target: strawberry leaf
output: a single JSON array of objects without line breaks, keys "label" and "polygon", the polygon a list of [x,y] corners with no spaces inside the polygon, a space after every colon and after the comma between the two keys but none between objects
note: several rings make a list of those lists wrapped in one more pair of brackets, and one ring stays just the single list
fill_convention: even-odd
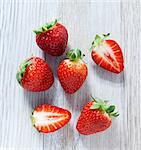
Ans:
[{"label": "strawberry leaf", "polygon": [[103,34],[104,38],[108,37],[110,34],[111,33],[106,33],[108,34]]},{"label": "strawberry leaf", "polygon": [[67,58],[68,58],[72,61],[76,61],[83,58],[84,56],[80,50],[81,49],[73,49],[67,52]]},{"label": "strawberry leaf", "polygon": [[89,108],[91,109],[99,109],[100,107],[101,106],[97,103],[96,103]]},{"label": "strawberry leaf", "polygon": [[115,117],[119,116],[119,113],[117,112],[113,113],[110,114],[111,117]]},{"label": "strawberry leaf", "polygon": [[92,47],[90,49],[91,52],[92,48],[94,48],[101,44],[110,34],[111,33],[106,33],[108,34],[97,34],[95,37],[94,41],[92,43]]},{"label": "strawberry leaf", "polygon": [[51,28],[56,25],[59,19],[55,19],[55,20],[45,24],[41,27],[35,30],[33,30],[34,34],[35,32],[36,34],[37,35],[45,31],[47,31]]},{"label": "strawberry leaf", "polygon": [[101,110],[105,112],[110,116],[108,117],[115,117],[119,116],[119,113],[118,112],[114,112],[115,110],[115,106],[114,105],[110,105],[110,107],[107,100],[102,100],[98,98],[94,98],[91,96],[94,101],[94,104],[91,105],[90,109],[97,109]]},{"label": "strawberry leaf", "polygon": [[35,126],[35,117],[34,119],[33,115],[31,115],[30,118],[33,126]]},{"label": "strawberry leaf", "polygon": [[19,69],[16,75],[17,80],[19,83],[20,85],[21,83],[21,81],[24,76],[25,72],[27,68],[32,62],[29,60],[24,61],[22,64],[21,64]]},{"label": "strawberry leaf", "polygon": [[99,39],[101,37],[97,34],[95,37],[95,40]]},{"label": "strawberry leaf", "polygon": [[107,113],[109,114],[113,112],[114,112],[115,108],[115,107],[116,106],[113,105],[109,106],[106,110]]}]

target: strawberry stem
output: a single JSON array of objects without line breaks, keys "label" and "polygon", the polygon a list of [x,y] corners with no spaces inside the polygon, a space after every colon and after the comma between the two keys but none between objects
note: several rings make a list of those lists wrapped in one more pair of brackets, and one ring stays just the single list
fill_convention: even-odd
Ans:
[{"label": "strawberry stem", "polygon": [[25,72],[27,68],[32,62],[28,59],[29,60],[26,60],[21,64],[19,69],[16,75],[17,80],[19,83],[20,85],[21,83],[21,81],[24,76]]},{"label": "strawberry stem", "polygon": [[35,117],[34,119],[33,115],[34,114],[30,115],[30,118],[33,126],[35,126]]},{"label": "strawberry stem", "polygon": [[67,52],[67,58],[68,58],[72,61],[76,61],[80,59],[84,59],[82,58],[86,55],[82,54],[83,53],[79,50],[81,49],[73,49]]},{"label": "strawberry stem", "polygon": [[105,112],[110,116],[108,117],[115,117],[119,116],[119,113],[117,112],[115,112],[115,105],[110,105],[109,106],[108,101],[104,101],[100,99],[94,98],[93,98],[95,103],[89,108],[92,109],[99,109]]},{"label": "strawberry stem", "polygon": [[94,42],[93,40],[92,45],[90,49],[91,52],[93,47],[94,48],[101,44],[110,34],[111,33],[106,33],[108,34],[97,34],[95,37]]},{"label": "strawberry stem", "polygon": [[45,24],[39,28],[32,31],[36,34],[37,35],[49,30],[51,28],[56,25],[59,19],[55,19],[55,20]]}]

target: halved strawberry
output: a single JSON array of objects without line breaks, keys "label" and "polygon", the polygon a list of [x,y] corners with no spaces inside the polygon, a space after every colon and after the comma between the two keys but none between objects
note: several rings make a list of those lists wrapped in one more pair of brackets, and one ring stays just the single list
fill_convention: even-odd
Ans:
[{"label": "halved strawberry", "polygon": [[112,40],[106,40],[104,39],[110,35],[110,33],[109,33],[105,35],[104,34],[102,35],[97,35],[95,36],[95,40],[93,41],[91,49],[92,51],[91,55],[94,62],[101,67],[109,71],[116,73],[121,73],[119,72],[123,71],[124,67],[124,63],[123,56],[120,46],[118,45],[116,41]]},{"label": "halved strawberry", "polygon": [[35,108],[33,112],[32,111],[31,119],[34,127],[40,132],[46,133],[53,132],[61,128],[67,124],[70,120],[71,116],[71,113],[67,110],[54,106],[48,104],[45,104],[41,105]]}]

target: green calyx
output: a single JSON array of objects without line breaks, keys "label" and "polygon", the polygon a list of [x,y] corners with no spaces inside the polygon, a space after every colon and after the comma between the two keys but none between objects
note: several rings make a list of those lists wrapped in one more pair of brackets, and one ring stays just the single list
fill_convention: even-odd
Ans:
[{"label": "green calyx", "polygon": [[83,52],[80,51],[80,49],[73,49],[67,52],[67,58],[68,58],[72,61],[76,61],[83,58],[85,55],[81,53]]},{"label": "green calyx", "polygon": [[44,32],[45,31],[47,31],[55,25],[56,25],[59,19],[55,19],[55,20],[45,24],[41,27],[35,30],[33,30],[34,34],[35,32],[36,34],[37,35]]},{"label": "green calyx", "polygon": [[33,116],[33,111],[32,114],[30,116],[31,121],[33,126],[35,126],[35,118]]},{"label": "green calyx", "polygon": [[117,112],[115,112],[115,105],[110,105],[109,106],[108,101],[104,101],[100,99],[96,98],[95,99],[93,98],[96,103],[95,103],[89,108],[92,109],[99,109],[107,113],[109,116],[109,117],[113,118],[111,117],[115,117],[119,116],[119,113]]},{"label": "green calyx", "polygon": [[19,69],[16,75],[17,80],[19,83],[20,85],[21,83],[21,81],[24,76],[24,74],[27,68],[32,62],[29,60],[24,61],[22,64],[21,64]]},{"label": "green calyx", "polygon": [[101,44],[101,42],[105,40],[110,34],[111,33],[106,33],[108,34],[100,34],[102,35],[97,34],[95,37],[94,41],[92,42],[92,46],[90,50],[93,48],[94,48]]}]

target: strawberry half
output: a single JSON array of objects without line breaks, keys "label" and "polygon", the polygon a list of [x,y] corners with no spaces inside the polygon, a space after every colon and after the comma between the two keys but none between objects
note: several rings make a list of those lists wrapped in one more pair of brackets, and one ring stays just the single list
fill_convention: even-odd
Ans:
[{"label": "strawberry half", "polygon": [[103,131],[110,127],[112,122],[112,117],[117,117],[119,114],[116,112],[114,112],[115,108],[115,106],[113,105],[108,105],[108,103],[107,101],[103,101],[99,99],[94,99],[94,100],[88,103],[83,109],[77,123],[76,127],[79,133],[86,135],[93,134]]},{"label": "strawberry half", "polygon": [[62,87],[65,91],[67,93],[72,94],[76,92],[82,85],[86,79],[88,72],[87,66],[86,65],[83,60],[82,61],[83,56],[80,50],[78,49],[71,49],[67,54],[67,59],[64,60],[59,64],[57,72],[58,73],[58,77]]},{"label": "strawberry half", "polygon": [[116,41],[112,40],[104,40],[110,35],[109,33],[106,35],[97,35],[96,34],[95,39],[92,44],[91,51],[92,51],[91,55],[94,62],[101,67],[107,70],[118,74],[119,73],[122,71],[123,71],[124,67],[124,63],[123,56],[120,46],[118,45]]},{"label": "strawberry half", "polygon": [[52,85],[54,81],[54,78],[53,73],[51,69],[47,63],[42,59],[37,57],[31,57],[23,62],[20,66],[16,76],[19,83],[23,88],[29,91],[36,92],[44,91],[49,89]]},{"label": "strawberry half", "polygon": [[45,52],[53,56],[59,56],[63,54],[67,46],[68,38],[68,33],[66,28],[61,24],[57,22],[57,18],[56,20],[45,24],[41,27],[38,29],[33,31],[36,33],[36,42],[39,47]]},{"label": "strawberry half", "polygon": [[44,104],[42,105],[41,105],[35,108],[33,112],[32,113],[31,118],[33,126],[40,132],[47,133],[53,132],[61,128],[67,124],[70,120],[71,116],[71,113],[67,110],[54,106],[48,105],[49,104]]}]

